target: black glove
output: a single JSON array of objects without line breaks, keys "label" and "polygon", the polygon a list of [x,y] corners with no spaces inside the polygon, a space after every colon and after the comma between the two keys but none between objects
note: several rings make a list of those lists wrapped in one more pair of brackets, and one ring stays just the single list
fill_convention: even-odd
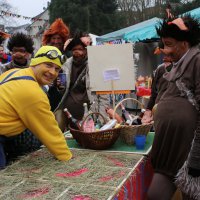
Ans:
[{"label": "black glove", "polygon": [[192,176],[193,177],[199,177],[200,175],[200,170],[199,169],[195,169],[190,167],[188,169],[188,174]]}]

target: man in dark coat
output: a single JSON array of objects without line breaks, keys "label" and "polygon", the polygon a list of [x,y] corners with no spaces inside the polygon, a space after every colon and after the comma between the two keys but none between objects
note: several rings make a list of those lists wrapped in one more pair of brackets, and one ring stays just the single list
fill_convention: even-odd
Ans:
[{"label": "man in dark coat", "polygon": [[[142,123],[145,124],[152,123],[153,121],[153,110],[155,109],[156,105],[159,101],[161,97],[166,90],[168,85],[168,81],[163,77],[163,74],[171,70],[172,66],[171,58],[169,56],[165,55],[163,57],[163,63],[159,65],[155,71],[153,72],[152,79],[151,94],[150,98],[146,107],[146,109],[142,118]],[[161,51],[164,47],[161,41],[159,44],[159,45],[154,52],[154,54],[158,54],[157,55],[162,53]]]},{"label": "man in dark coat", "polygon": [[[176,186],[174,182],[177,173],[184,163],[187,158],[191,148],[191,145],[194,135],[199,136],[200,124],[199,120],[200,92],[200,52],[197,46],[200,40],[200,25],[198,21],[189,16],[183,16],[185,17],[175,19],[171,21],[167,20],[163,20],[157,28],[157,32],[161,39],[164,45],[163,53],[169,56],[172,60],[173,66],[170,72],[166,72],[163,76],[169,82],[166,90],[159,101],[154,116],[155,137],[151,153],[152,164],[155,172],[148,193],[148,200],[170,200],[176,190]],[[196,169],[200,162],[196,160],[199,163],[194,162],[190,162],[187,166],[191,174],[194,171],[189,169]],[[196,153],[194,157],[190,160],[194,161],[195,159]],[[198,155],[200,154],[198,150]]]}]

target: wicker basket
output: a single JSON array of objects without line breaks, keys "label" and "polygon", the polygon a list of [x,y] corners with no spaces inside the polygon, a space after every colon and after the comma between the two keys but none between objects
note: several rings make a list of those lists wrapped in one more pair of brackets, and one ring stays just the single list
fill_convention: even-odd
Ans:
[{"label": "wicker basket", "polygon": [[[149,132],[153,124],[142,124],[140,125],[122,125],[121,128],[121,133],[120,135],[122,139],[125,143],[129,145],[133,145],[135,141],[134,140],[135,136],[138,135],[144,135],[146,136]],[[115,106],[114,113],[115,113],[120,104],[124,102],[124,101],[131,100],[135,103],[139,104],[141,109],[145,108],[144,107],[142,103],[141,103],[137,100],[133,98],[126,98],[121,101]]]},{"label": "wicker basket", "polygon": [[[86,132],[78,130],[73,129],[70,127],[69,126],[70,131],[73,136],[74,139],[78,142],[81,147],[90,149],[99,150],[107,149],[113,145],[115,143],[119,136],[121,132],[121,126],[120,128],[116,128],[100,131],[90,132]],[[103,119],[105,124],[106,121],[102,114],[98,113],[91,113],[85,118],[82,124],[85,122],[90,115],[100,115]]]}]

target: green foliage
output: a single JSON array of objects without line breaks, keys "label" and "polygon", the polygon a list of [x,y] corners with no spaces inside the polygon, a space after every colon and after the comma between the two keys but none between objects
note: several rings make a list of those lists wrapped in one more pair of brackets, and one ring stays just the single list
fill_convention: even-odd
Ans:
[{"label": "green foliage", "polygon": [[63,20],[69,27],[71,31],[72,35],[77,29],[99,35],[101,35],[135,24],[153,17],[157,17],[161,18],[166,17],[166,9],[169,2],[172,7],[171,13],[175,15],[178,15],[198,7],[200,6],[200,0],[171,0],[161,1],[155,0],[154,5],[153,3],[144,5],[143,4],[147,0],[135,0],[129,1],[125,7],[120,7],[119,1],[124,6],[124,1],[114,0],[52,0],[49,7],[50,15],[50,24],[57,18],[61,17]]},{"label": "green foliage", "polygon": [[199,0],[195,0],[187,3],[185,3],[179,6],[174,9],[176,14],[178,14],[176,15],[182,14],[193,9],[200,7],[200,1]]},{"label": "green foliage", "polygon": [[117,3],[115,2],[117,1],[109,0],[97,0],[97,6],[101,12],[108,14],[114,14],[118,7]]},{"label": "green foliage", "polygon": [[69,27],[73,35],[77,28],[78,29],[83,30],[81,31],[89,32],[100,35],[116,30],[121,27],[120,26],[117,20],[121,20],[121,16],[120,18],[116,13],[117,13],[117,5],[116,1],[110,0],[52,0],[49,7],[50,15],[50,23],[52,23],[56,18],[61,17],[63,20]]},{"label": "green foliage", "polygon": [[170,0],[170,3],[181,3],[181,0]]}]

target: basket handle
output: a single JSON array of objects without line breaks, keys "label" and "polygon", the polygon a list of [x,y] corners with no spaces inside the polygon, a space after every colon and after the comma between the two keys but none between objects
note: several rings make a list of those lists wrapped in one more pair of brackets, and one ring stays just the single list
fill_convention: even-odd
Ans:
[{"label": "basket handle", "polygon": [[84,123],[88,118],[90,115],[94,115],[101,116],[105,125],[106,121],[105,117],[100,113],[98,112],[91,112],[93,113],[89,113],[83,120],[81,125],[81,129],[83,129],[83,127],[82,127]]},{"label": "basket handle", "polygon": [[113,113],[114,117],[115,115],[115,113],[120,104],[124,102],[124,101],[131,100],[139,104],[142,110],[144,107],[144,105],[136,99],[132,98],[126,98],[122,100],[115,106]]}]

